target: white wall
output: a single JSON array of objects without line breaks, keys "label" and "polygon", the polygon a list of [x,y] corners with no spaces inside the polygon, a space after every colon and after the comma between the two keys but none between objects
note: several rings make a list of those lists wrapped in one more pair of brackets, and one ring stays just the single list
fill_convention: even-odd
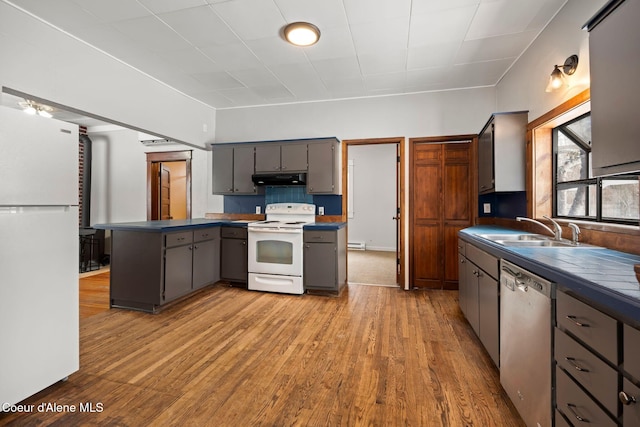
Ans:
[{"label": "white wall", "polygon": [[[89,130],[89,136],[92,141],[92,169],[91,224],[119,222],[142,221],[147,220],[146,152],[159,151],[175,151],[192,149],[192,147],[176,144],[153,147],[144,146],[138,140],[138,132],[126,129],[118,130]],[[195,149],[192,154],[192,218],[203,217],[206,210],[209,175],[207,151]]]},{"label": "white wall", "polygon": [[[497,110],[502,111],[529,110],[529,122],[534,120],[586,89],[590,87],[589,72],[588,31],[580,29],[608,0],[569,0],[565,6],[511,69],[497,86]],[[555,65],[560,65],[572,54],[579,55],[579,64],[575,74],[568,77],[571,87],[547,94],[545,90],[549,76]],[[613,63],[612,70],[616,70]]]},{"label": "white wall", "polygon": [[[43,99],[92,114],[156,135],[202,147],[213,140],[215,132],[215,109],[188,97],[86,44],[6,3],[0,1],[0,55],[2,62],[0,69],[0,85]],[[207,125],[207,132],[203,131],[203,125]]]},{"label": "white wall", "polygon": [[347,139],[406,136],[411,137],[434,136],[477,133],[495,110],[495,88],[478,88],[463,90],[390,96],[374,98],[343,100],[229,109],[218,109],[217,115],[216,142],[230,142],[304,138],[335,136],[342,140]]},{"label": "white wall", "polygon": [[374,145],[350,145],[348,151],[349,161],[353,161],[353,187],[350,194],[353,198],[353,218],[348,218],[348,233],[350,242],[366,242],[366,248],[371,250],[396,251],[396,222],[392,218],[396,216],[396,144],[376,144]]}]

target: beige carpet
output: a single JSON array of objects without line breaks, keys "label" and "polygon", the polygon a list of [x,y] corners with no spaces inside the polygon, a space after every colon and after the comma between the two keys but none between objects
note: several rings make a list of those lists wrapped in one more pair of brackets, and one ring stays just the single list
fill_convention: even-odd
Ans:
[{"label": "beige carpet", "polygon": [[365,284],[391,286],[396,286],[396,256],[395,252],[376,251],[348,250],[348,282],[355,284]]}]

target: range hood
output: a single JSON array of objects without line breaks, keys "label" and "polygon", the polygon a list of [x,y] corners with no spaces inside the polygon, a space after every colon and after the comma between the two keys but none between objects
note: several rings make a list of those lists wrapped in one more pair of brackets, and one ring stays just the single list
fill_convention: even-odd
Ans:
[{"label": "range hood", "polygon": [[269,173],[265,174],[256,174],[252,175],[252,181],[258,186],[301,186],[306,185],[306,173]]}]

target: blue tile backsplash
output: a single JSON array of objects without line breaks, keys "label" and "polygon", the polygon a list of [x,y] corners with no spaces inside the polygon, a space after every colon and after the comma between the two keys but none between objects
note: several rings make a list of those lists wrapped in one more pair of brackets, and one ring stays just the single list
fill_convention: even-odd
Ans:
[{"label": "blue tile backsplash", "polygon": [[[518,216],[526,216],[526,192],[518,192],[492,193],[479,196],[479,217],[487,217],[514,218]],[[483,212],[483,203],[490,203],[491,207],[491,213],[487,214]]]},{"label": "blue tile backsplash", "polygon": [[240,195],[236,196],[230,195],[224,196],[224,213],[249,214],[255,213],[256,206],[260,206],[264,214],[266,204],[277,203],[309,203],[324,207],[325,211],[325,215],[342,215],[342,196],[338,195],[314,195],[306,194],[306,186],[284,187],[266,186],[264,195]]}]

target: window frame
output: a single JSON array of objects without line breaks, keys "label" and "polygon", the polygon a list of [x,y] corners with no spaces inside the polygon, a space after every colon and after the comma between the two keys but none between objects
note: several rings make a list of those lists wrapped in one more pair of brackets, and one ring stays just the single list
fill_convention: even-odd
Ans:
[{"label": "window frame", "polygon": [[[602,193],[603,189],[603,182],[610,180],[636,180],[640,186],[640,174],[624,174],[601,177],[591,177],[591,141],[585,141],[572,131],[569,126],[591,115],[591,110],[568,121],[553,127],[551,133],[552,141],[552,213],[554,218],[570,220],[588,221],[596,223],[604,223],[639,226],[640,224],[640,219],[632,219],[603,217]],[[559,153],[558,144],[558,134],[561,133],[586,154],[586,159],[587,177],[582,179],[560,182],[558,182],[558,157]],[[587,215],[590,204],[590,193],[588,190],[585,195],[585,216],[560,215],[558,212],[558,192],[570,188],[576,187],[582,185],[588,189],[591,186],[595,186],[595,216]]]}]

